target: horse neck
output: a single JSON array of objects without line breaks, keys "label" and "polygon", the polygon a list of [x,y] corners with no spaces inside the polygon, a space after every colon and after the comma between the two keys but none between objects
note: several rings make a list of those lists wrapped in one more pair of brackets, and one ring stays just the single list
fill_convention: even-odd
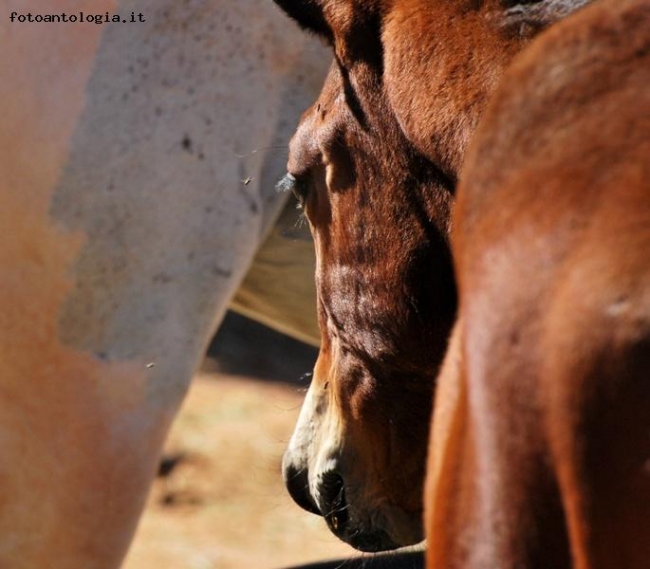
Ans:
[{"label": "horse neck", "polygon": [[401,129],[417,150],[437,165],[450,180],[457,180],[466,150],[491,94],[499,83],[502,73],[516,54],[541,30],[589,0],[546,0],[519,4],[511,0],[401,0],[390,3],[383,35],[386,67],[384,76],[386,93]]}]

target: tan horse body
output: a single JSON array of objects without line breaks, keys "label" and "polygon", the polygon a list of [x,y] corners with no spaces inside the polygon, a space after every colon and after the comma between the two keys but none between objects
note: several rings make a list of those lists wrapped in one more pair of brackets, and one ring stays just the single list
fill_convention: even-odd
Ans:
[{"label": "tan horse body", "polygon": [[[10,0],[4,4],[0,32],[0,136],[2,140],[0,206],[0,299],[0,566],[10,568],[110,569],[118,566],[131,539],[156,464],[163,439],[201,355],[282,201],[272,190],[285,159],[280,148],[297,113],[314,94],[323,56],[286,28],[280,12],[267,2],[58,1],[56,7]],[[10,12],[71,14],[142,13],[146,22],[112,24],[10,22]]]}]

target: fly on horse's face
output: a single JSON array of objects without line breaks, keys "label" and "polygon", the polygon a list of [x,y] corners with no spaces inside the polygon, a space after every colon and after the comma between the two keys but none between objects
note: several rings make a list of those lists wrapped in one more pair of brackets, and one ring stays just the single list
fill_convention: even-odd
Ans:
[{"label": "fly on horse's face", "polygon": [[[295,192],[301,200],[314,237],[317,259],[316,278],[320,326],[323,342],[307,398],[284,461],[286,484],[299,505],[323,515],[334,533],[361,550],[373,551],[416,543],[422,539],[422,488],[435,374],[443,355],[456,304],[448,240],[452,196],[449,181],[407,147],[395,122],[376,120],[382,101],[369,111],[357,100],[340,67],[334,63],[318,102],[305,114],[290,146],[289,175],[281,183]],[[423,200],[424,186],[436,188]]]}]

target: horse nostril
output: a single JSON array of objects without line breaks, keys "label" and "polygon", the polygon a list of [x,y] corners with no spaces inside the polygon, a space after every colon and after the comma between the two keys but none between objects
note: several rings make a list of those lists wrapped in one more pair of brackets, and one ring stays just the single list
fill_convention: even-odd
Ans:
[{"label": "horse nostril", "polygon": [[332,532],[338,535],[342,534],[348,521],[348,515],[344,482],[341,476],[335,472],[330,471],[323,474],[321,480],[319,488],[323,506],[323,515]]},{"label": "horse nostril", "polygon": [[291,464],[286,462],[283,466],[283,476],[286,488],[293,499],[298,505],[307,511],[318,515],[322,515],[311,495],[309,489],[308,471],[305,469],[298,468]]}]

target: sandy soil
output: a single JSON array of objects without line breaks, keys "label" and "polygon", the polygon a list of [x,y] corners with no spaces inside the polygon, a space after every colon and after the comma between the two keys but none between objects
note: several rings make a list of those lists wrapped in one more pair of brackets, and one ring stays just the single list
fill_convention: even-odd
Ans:
[{"label": "sandy soil", "polygon": [[[217,337],[216,360],[209,360],[197,377],[169,436],[160,475],[154,483],[145,512],[124,569],[278,569],[317,560],[352,556],[355,552],[330,534],[321,518],[302,511],[293,503],[284,489],[280,474],[281,457],[296,420],[306,385],[277,381],[277,377],[308,369],[315,353],[285,340],[266,335],[239,323],[240,328]],[[254,347],[266,346],[262,358]],[[237,369],[249,375],[236,374]]]}]

